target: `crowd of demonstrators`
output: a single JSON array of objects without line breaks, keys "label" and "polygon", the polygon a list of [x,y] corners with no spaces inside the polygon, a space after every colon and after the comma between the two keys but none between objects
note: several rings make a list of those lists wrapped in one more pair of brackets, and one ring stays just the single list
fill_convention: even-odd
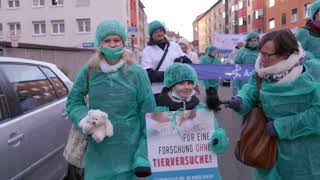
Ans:
[{"label": "crowd of demonstrators", "polygon": [[297,38],[301,44],[302,47],[306,52],[310,58],[311,59],[314,57],[319,59],[320,57],[320,53],[319,49],[320,45],[320,10],[319,12],[320,6],[320,1],[318,0],[313,3],[310,9],[310,19],[308,19],[305,26],[299,29],[299,30],[296,35]]},{"label": "crowd of demonstrators", "polygon": [[[135,179],[139,176],[147,176],[151,174],[150,163],[147,156],[147,149],[145,127],[145,113],[154,111],[156,105],[149,80],[146,71],[134,63],[129,53],[125,48],[125,41],[128,39],[126,30],[123,24],[117,20],[107,20],[102,22],[97,26],[95,38],[95,44],[97,48],[97,52],[79,72],[68,97],[66,108],[69,118],[74,125],[82,132],[84,131],[79,127],[79,122],[86,117],[90,109],[98,109],[106,113],[113,126],[113,136],[106,138],[101,142],[96,142],[91,136],[91,134],[86,134],[88,141],[84,157],[85,180],[110,179]],[[84,97],[86,92],[88,86],[89,107],[85,104]],[[90,70],[90,76],[87,82],[86,74]]]},{"label": "crowd of demonstrators", "polygon": [[[248,83],[243,86],[236,96],[232,97],[227,106],[231,108],[242,115],[246,115],[253,107],[256,107],[260,103],[269,121],[265,126],[269,134],[278,138],[279,142],[277,160],[274,166],[269,169],[255,169],[253,177],[254,180],[289,180],[316,179],[320,179],[320,154],[317,152],[320,147],[320,85],[320,66],[319,59],[305,61],[307,57],[305,52],[299,44],[295,37],[290,30],[285,29],[271,32],[263,36],[258,48],[260,53],[255,64],[255,68],[256,74],[253,73]],[[261,78],[260,99],[256,85],[256,78]]]},{"label": "crowd of demonstrators", "polygon": [[164,70],[168,67],[173,64],[175,59],[185,55],[178,44],[172,41],[169,41],[165,36],[166,32],[166,28],[164,24],[156,20],[149,23],[149,33],[150,39],[147,46],[143,50],[141,62],[142,67],[147,71],[149,78],[152,84],[152,89],[155,94],[161,92],[163,86]]},{"label": "crowd of demonstrators", "polygon": [[[179,63],[175,63],[167,68],[164,74],[164,89],[156,100],[157,105],[156,112],[178,111],[202,109],[207,109],[206,106],[202,105],[196,95],[195,86],[197,82],[197,75],[194,69],[190,65],[186,64]],[[229,140],[223,128],[219,128],[218,121],[215,115],[214,124],[215,131],[212,133],[210,142],[209,143],[213,152],[219,155],[224,154],[227,149],[229,144]],[[179,122],[189,125],[187,126],[192,126],[193,122]],[[212,110],[215,112],[219,111],[218,105]],[[186,127],[187,130],[193,127]],[[188,119],[185,121],[193,121]],[[221,177],[219,174],[219,180]]]},{"label": "crowd of demonstrators", "polygon": [[190,42],[186,39],[184,38],[180,38],[178,41],[178,43],[182,50],[185,55],[191,60],[193,64],[199,64],[199,58],[197,53],[193,51],[192,51]]},{"label": "crowd of demonstrators", "polygon": [[[190,43],[184,38],[179,39],[177,43],[166,39],[166,28],[164,24],[156,20],[149,23],[149,31],[150,39],[142,54],[141,61],[136,60],[125,46],[128,37],[125,27],[121,21],[115,19],[102,21],[97,27],[95,37],[96,53],[82,68],[76,78],[68,97],[66,108],[70,121],[74,124],[81,133],[87,137],[88,142],[84,157],[84,176],[85,180],[106,179],[135,179],[149,176],[151,172],[150,164],[147,154],[146,129],[145,114],[149,112],[159,112],[208,109],[216,114],[221,104],[218,94],[219,80],[204,80],[203,84],[206,91],[206,106],[201,104],[196,94],[200,92],[197,85],[198,81],[196,71],[189,65],[199,63],[199,58],[190,48]],[[320,52],[319,48],[320,28],[320,1],[316,0],[311,7],[311,19],[307,21],[306,26],[300,29],[296,36],[289,30],[285,29],[273,31],[264,35],[261,40],[258,32],[251,32],[246,36],[244,48],[241,42],[237,43],[236,49],[229,58],[235,58],[235,64],[255,64],[255,71],[248,81],[232,80],[231,85],[233,95],[230,100],[224,102],[226,106],[232,109],[243,117],[253,108],[261,105],[266,115],[269,120],[265,127],[270,136],[276,137],[279,143],[276,163],[271,169],[254,168],[253,180],[285,180],[320,179],[320,154],[316,152],[320,149]],[[106,138],[98,143],[79,126],[79,122],[88,116],[88,112],[93,109],[105,112],[114,129],[114,135]],[[228,147],[229,140],[223,128],[219,127],[216,115],[214,121],[215,129],[209,142],[212,151],[217,154],[223,154]],[[211,45],[206,48],[205,55],[200,58],[200,64],[221,64],[216,47]],[[261,86],[258,92],[256,79],[261,79]],[[87,94],[90,99],[87,105],[84,98]],[[141,62],[141,66],[135,63]]]},{"label": "crowd of demonstrators", "polygon": [[[203,80],[204,85],[206,92],[206,103],[208,108],[211,109],[216,109],[220,104],[219,98],[218,95],[219,80]],[[207,47],[205,51],[206,55],[201,57],[200,63],[203,64],[221,64],[221,60],[218,58],[218,54],[217,50],[215,46],[210,45],[210,46]]]},{"label": "crowd of demonstrators", "polygon": [[[259,43],[259,38],[260,40],[259,34],[256,32],[251,32],[246,36],[245,43],[245,47],[240,48],[236,56],[235,60],[235,64],[255,64],[255,62],[258,56],[258,52],[257,48]],[[232,80],[231,83],[232,90],[233,94],[236,94],[242,87],[248,81],[242,80]]]}]

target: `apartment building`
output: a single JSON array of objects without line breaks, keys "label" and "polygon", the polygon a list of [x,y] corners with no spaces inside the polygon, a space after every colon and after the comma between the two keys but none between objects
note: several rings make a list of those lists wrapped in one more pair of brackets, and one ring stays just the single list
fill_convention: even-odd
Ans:
[{"label": "apartment building", "polygon": [[17,41],[20,43],[24,43],[64,47],[89,48],[93,48],[95,29],[96,27],[101,21],[106,19],[117,18],[123,21],[127,28],[132,26],[134,20],[139,36],[145,36],[145,32],[139,32],[138,24],[136,23],[138,20],[138,13],[132,10],[138,11],[139,7],[139,2],[136,0],[110,0],[106,1],[88,0],[18,0],[0,0],[0,41],[4,42]]},{"label": "apartment building", "polygon": [[225,12],[225,1],[223,0],[218,0],[212,7],[195,20],[196,23],[197,21],[197,26],[194,22],[194,32],[197,32],[198,36],[194,36],[197,37],[199,41],[199,52],[204,52],[206,47],[209,45],[213,44],[213,42],[212,38],[215,33],[221,34],[225,33],[225,17],[226,19]]},{"label": "apartment building", "polygon": [[266,32],[269,32],[275,30],[284,28],[288,28],[294,30],[294,31],[303,26],[304,26],[306,21],[309,17],[309,13],[311,5],[314,0],[265,0],[266,12]]}]

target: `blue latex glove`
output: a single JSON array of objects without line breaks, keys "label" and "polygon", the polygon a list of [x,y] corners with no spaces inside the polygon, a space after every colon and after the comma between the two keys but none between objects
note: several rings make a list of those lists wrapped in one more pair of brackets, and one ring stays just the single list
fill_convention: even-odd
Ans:
[{"label": "blue latex glove", "polygon": [[268,133],[269,133],[270,136],[276,137],[277,135],[277,134],[276,130],[272,121],[270,121],[266,123],[265,128],[266,128]]},{"label": "blue latex glove", "polygon": [[224,101],[223,104],[224,104],[226,108],[230,108],[236,110],[236,111],[240,110],[242,104],[242,100],[241,98],[237,96],[234,96],[230,99],[232,100]]},{"label": "blue latex glove", "polygon": [[217,128],[212,134],[211,138],[208,144],[209,144],[209,146],[210,150],[219,155],[222,154],[224,154],[228,147],[229,143],[229,139],[226,134],[223,128]]}]

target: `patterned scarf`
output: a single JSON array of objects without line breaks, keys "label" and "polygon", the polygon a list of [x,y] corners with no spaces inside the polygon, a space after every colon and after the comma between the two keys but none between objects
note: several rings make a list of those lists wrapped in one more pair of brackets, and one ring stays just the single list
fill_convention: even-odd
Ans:
[{"label": "patterned scarf", "polygon": [[307,57],[306,54],[302,48],[299,43],[299,52],[291,54],[288,58],[283,60],[276,64],[272,66],[268,67],[265,68],[261,66],[261,55],[259,55],[255,65],[255,69],[258,74],[260,78],[266,79],[273,83],[280,83],[289,82],[294,80],[302,73],[303,69],[303,64]]}]

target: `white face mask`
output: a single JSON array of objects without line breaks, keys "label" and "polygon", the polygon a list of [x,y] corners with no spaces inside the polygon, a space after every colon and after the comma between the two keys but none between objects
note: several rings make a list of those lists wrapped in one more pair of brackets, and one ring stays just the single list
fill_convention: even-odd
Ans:
[{"label": "white face mask", "polygon": [[183,101],[187,101],[191,100],[192,96],[194,96],[196,94],[195,90],[192,90],[191,94],[187,97],[183,97],[181,96],[173,90],[172,91],[171,96],[175,98]]}]

